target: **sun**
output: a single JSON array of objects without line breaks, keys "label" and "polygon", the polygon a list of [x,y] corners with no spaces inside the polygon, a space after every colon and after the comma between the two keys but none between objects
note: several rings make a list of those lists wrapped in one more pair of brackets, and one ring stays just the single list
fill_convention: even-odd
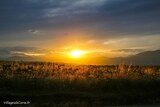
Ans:
[{"label": "sun", "polygon": [[74,58],[79,58],[86,52],[78,50],[74,50],[70,52],[70,55]]}]

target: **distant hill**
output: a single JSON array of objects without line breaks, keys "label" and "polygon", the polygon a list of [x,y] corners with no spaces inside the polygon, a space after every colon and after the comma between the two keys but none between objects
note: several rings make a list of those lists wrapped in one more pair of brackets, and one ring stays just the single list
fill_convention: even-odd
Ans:
[{"label": "distant hill", "polygon": [[11,56],[13,57],[3,58],[3,60],[12,61],[43,61],[45,60],[39,57],[35,57],[27,56]]},{"label": "distant hill", "polygon": [[132,64],[138,64],[153,65],[160,65],[160,50],[155,50],[157,51],[151,51],[143,52],[133,56],[129,57],[128,60],[130,60],[134,63]]},{"label": "distant hill", "polygon": [[111,57],[108,61],[108,64],[118,64],[122,63],[126,64],[141,65],[160,65],[160,50],[155,50],[157,51],[148,51],[144,52],[134,55],[127,57],[112,58]]}]

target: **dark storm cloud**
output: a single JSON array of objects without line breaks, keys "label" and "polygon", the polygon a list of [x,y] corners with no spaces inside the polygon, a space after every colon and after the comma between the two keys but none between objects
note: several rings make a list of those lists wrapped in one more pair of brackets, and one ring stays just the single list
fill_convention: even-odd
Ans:
[{"label": "dark storm cloud", "polygon": [[78,28],[82,28],[86,29],[91,32],[94,32],[101,35],[106,36],[107,33],[111,33],[119,35],[143,35],[160,34],[160,28],[160,1],[158,0],[0,0],[0,23],[1,23],[0,27],[0,31],[1,35],[9,33],[25,31],[29,29],[57,29],[55,28],[64,29],[70,26]]},{"label": "dark storm cloud", "polygon": [[[0,4],[1,20],[1,25],[0,27],[2,32],[5,31],[15,30],[28,29],[30,27],[34,27],[36,23],[38,23],[42,24],[45,20],[45,18],[43,18],[43,14],[45,14],[45,10],[46,10],[52,7],[56,7],[55,8],[59,6],[59,2],[58,1],[54,3],[50,4],[48,0],[44,1],[44,0],[11,0],[2,0]],[[12,29],[13,28],[15,29]]]},{"label": "dark storm cloud", "polygon": [[112,0],[112,2],[110,2],[110,5],[106,3],[101,8],[100,6],[101,14],[100,12],[103,21],[108,19],[108,22],[106,22],[106,26],[104,26],[104,29],[107,28],[111,30],[115,31],[119,33],[126,34],[140,34],[138,35],[147,34],[159,34],[160,26],[159,28],[160,20],[160,13],[159,15],[160,9],[160,1],[156,0],[117,0]]}]

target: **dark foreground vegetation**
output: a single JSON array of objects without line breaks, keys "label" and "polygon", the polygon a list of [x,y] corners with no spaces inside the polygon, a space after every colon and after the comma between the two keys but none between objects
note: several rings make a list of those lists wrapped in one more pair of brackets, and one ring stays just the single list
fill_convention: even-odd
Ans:
[{"label": "dark foreground vegetation", "polygon": [[160,66],[144,66],[122,65],[124,64],[118,65],[84,65],[62,64],[55,63],[37,62],[0,62],[0,96],[1,106],[8,106],[3,104],[5,100],[6,101],[28,101],[31,103],[27,105],[15,105],[21,107],[21,106],[34,107],[103,107],[107,106],[128,105],[160,105]]}]

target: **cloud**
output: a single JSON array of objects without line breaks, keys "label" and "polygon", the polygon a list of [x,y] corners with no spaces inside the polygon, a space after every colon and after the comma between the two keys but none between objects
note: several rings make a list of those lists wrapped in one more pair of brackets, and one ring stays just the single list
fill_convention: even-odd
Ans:
[{"label": "cloud", "polygon": [[[46,10],[46,15],[44,16],[49,17],[53,17],[51,18],[57,17],[62,18],[60,19],[64,20],[63,17],[63,16],[70,17],[74,17],[76,15],[82,15],[86,14],[86,15],[91,13],[95,13],[95,9],[94,8],[101,5],[106,1],[104,0],[83,0],[69,1],[71,0],[67,1],[64,1],[62,0],[59,6],[60,7],[55,8],[51,8]],[[62,6],[62,4],[65,4],[65,6]]]},{"label": "cloud", "polygon": [[73,48],[74,47],[68,46],[61,49],[68,50],[69,50]]},{"label": "cloud", "polygon": [[160,49],[160,43],[159,45],[160,36],[158,35],[144,36],[144,35],[142,36],[130,36],[122,38],[121,37],[117,38],[119,37],[113,39],[103,40],[105,42],[102,42],[104,46],[108,49],[113,49],[111,50],[115,49],[117,50],[118,49],[138,49],[153,50]]},{"label": "cloud", "polygon": [[117,50],[112,50],[112,52],[119,52],[132,53],[142,52],[146,50],[144,49],[121,49]]},{"label": "cloud", "polygon": [[40,31],[31,29],[27,31],[32,34],[36,34]]},{"label": "cloud", "polygon": [[116,41],[111,40],[109,41],[104,42],[104,45],[107,45],[116,43]]},{"label": "cloud", "polygon": [[81,35],[81,37],[87,38],[95,40],[99,39],[106,40],[105,44],[114,44],[105,39],[111,40],[110,39],[114,41],[114,38],[129,37],[138,37],[154,35],[160,35],[160,13],[159,15],[160,9],[160,0],[13,0],[15,1],[9,0],[2,0],[0,3],[1,20],[0,21],[1,25],[0,26],[0,41],[6,40],[11,41],[12,39],[21,41],[29,40],[25,42],[27,42],[33,39],[28,33],[35,34],[42,30],[46,30],[48,33],[39,35],[39,40],[40,38],[42,42],[46,37],[50,39],[53,38],[60,38],[65,36],[57,33],[58,32],[63,32],[65,31],[71,33],[78,29],[80,33],[85,31],[86,35]]},{"label": "cloud", "polygon": [[1,56],[0,57],[4,57],[19,56],[43,56],[48,54],[50,52],[48,50],[34,47],[0,47],[0,52]]},{"label": "cloud", "polygon": [[36,53],[30,52],[26,52],[14,51],[9,52],[12,54],[10,55],[17,56],[43,56],[47,54],[41,53]]},{"label": "cloud", "polygon": [[[32,0],[25,0],[21,1],[17,0],[14,0],[14,2],[9,0],[4,0],[6,1],[1,1],[0,8],[2,18],[1,23],[1,28],[6,28],[6,30],[12,30],[11,27],[15,30],[16,30],[14,27],[15,25],[21,29],[27,28],[32,26],[41,27],[43,27],[41,25],[45,26],[45,27],[53,25],[55,28],[55,24],[58,24],[58,26],[64,26],[66,23],[71,24],[71,22],[76,22],[79,24],[84,24],[84,26],[88,23],[92,24],[96,24],[98,27],[103,26],[104,29],[114,30],[119,32],[120,33],[136,33],[138,32],[143,33],[149,29],[151,33],[157,32],[158,33],[159,29],[158,24],[159,26],[159,21],[160,15],[158,14],[160,10],[160,8],[158,4],[160,4],[159,0],[150,1],[152,0],[120,0],[122,1],[116,0],[74,0],[76,1],[70,0],[36,0],[30,1]],[[156,30],[153,26],[157,26]],[[65,23],[61,23],[61,22],[65,22]]]}]

